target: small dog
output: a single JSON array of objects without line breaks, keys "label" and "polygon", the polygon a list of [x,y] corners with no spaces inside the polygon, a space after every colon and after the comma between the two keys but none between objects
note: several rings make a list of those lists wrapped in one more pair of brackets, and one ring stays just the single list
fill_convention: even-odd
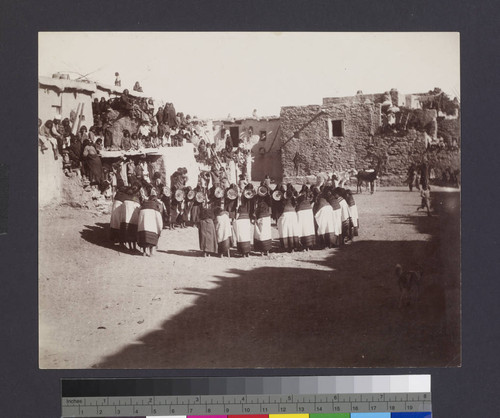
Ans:
[{"label": "small dog", "polygon": [[398,283],[400,291],[399,308],[402,308],[403,302],[407,305],[411,304],[412,299],[414,301],[418,300],[420,289],[420,283],[422,279],[423,273],[422,271],[403,271],[402,265],[397,264],[395,268],[395,273],[398,279]]}]

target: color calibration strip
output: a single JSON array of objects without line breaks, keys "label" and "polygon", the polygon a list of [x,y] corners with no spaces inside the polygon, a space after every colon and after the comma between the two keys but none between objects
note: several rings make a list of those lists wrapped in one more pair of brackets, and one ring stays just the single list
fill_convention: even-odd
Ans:
[{"label": "color calibration strip", "polygon": [[161,416],[191,418],[351,418],[419,418],[431,416],[430,375],[401,375],[397,376],[360,376],[278,377],[178,378],[156,379],[62,379],[62,417],[157,417]]}]

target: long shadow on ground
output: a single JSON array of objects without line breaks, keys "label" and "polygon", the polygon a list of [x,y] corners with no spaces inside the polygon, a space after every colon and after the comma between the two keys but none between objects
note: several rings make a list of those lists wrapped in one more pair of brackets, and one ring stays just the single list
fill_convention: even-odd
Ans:
[{"label": "long shadow on ground", "polygon": [[[311,268],[291,268],[261,267],[251,270],[229,269],[226,276],[216,277],[217,287],[210,289],[187,287],[175,292],[198,296],[194,303],[163,323],[159,329],[152,330],[94,366],[98,368],[211,368],[248,367],[364,367],[456,366],[460,363],[460,285],[458,212],[450,214],[449,208],[441,206],[440,216],[430,218],[422,214],[401,218],[400,222],[412,222],[417,229],[433,232],[431,241],[359,241],[332,253],[323,261],[311,261]],[[408,306],[398,307],[399,291],[394,271],[396,262],[410,269],[416,266],[425,272],[419,301]],[[443,197],[446,202],[452,195]]]}]

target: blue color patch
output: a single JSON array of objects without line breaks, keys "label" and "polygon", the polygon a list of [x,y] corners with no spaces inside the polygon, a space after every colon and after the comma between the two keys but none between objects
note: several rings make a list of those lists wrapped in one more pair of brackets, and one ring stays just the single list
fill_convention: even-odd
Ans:
[{"label": "blue color patch", "polygon": [[391,418],[431,418],[431,412],[396,412],[398,413],[393,413],[391,414]]}]

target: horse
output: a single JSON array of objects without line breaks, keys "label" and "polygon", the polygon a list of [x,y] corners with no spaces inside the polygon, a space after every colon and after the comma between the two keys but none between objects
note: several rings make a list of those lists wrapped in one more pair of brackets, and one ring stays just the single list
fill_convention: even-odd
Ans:
[{"label": "horse", "polygon": [[339,187],[344,188],[345,184],[350,181],[351,176],[356,176],[358,172],[355,169],[351,168],[350,169],[343,171],[338,172],[334,172],[335,177],[336,175],[336,179],[335,181],[334,179],[335,187]]},{"label": "horse", "polygon": [[362,193],[362,185],[363,181],[370,185],[370,190],[372,195],[375,191],[375,182],[378,177],[378,170],[374,169],[370,170],[362,170],[358,172],[356,176],[357,178],[357,193]]},{"label": "horse", "polygon": [[321,172],[316,175],[317,180],[316,181],[316,186],[319,188],[324,185],[331,181],[333,173],[325,172]]}]

